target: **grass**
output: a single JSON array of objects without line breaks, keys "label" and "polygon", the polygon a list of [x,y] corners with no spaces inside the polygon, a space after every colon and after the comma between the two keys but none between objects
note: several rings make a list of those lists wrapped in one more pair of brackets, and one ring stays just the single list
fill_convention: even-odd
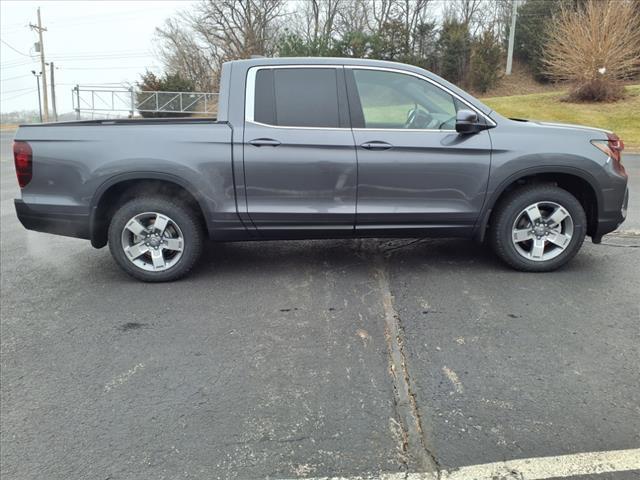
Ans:
[{"label": "grass", "polygon": [[415,106],[412,104],[405,105],[377,106],[363,106],[363,111],[366,121],[370,123],[382,123],[403,125],[407,121],[408,112]]},{"label": "grass", "polygon": [[601,128],[613,131],[619,135],[624,141],[626,150],[640,152],[640,85],[626,86],[627,97],[622,100],[610,103],[576,103],[562,102],[561,98],[565,93],[546,93],[501,97],[483,98],[482,101],[502,115],[508,117],[577,124]]}]

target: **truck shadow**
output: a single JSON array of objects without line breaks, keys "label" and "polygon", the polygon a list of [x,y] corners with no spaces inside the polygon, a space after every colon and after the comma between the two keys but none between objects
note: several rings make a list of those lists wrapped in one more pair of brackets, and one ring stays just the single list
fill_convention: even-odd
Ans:
[{"label": "truck shadow", "polygon": [[198,277],[261,270],[267,270],[273,272],[284,272],[293,268],[314,266],[326,269],[341,269],[358,266],[363,267],[371,266],[381,261],[410,270],[419,269],[457,266],[475,270],[512,271],[495,257],[488,246],[464,239],[348,239],[344,240],[317,240],[227,243],[209,243],[199,266],[191,274]]}]

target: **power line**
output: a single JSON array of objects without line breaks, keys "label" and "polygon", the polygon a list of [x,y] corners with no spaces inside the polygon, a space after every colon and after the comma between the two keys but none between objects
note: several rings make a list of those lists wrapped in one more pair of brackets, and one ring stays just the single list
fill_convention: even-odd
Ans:
[{"label": "power line", "polygon": [[21,52],[7,42],[1,39],[0,38],[0,42],[1,42],[17,53],[21,55],[26,57],[30,57],[31,56],[22,52]]},{"label": "power line", "polygon": [[132,65],[130,66],[125,66],[103,67],[73,67],[61,68],[61,70],[116,70],[129,69],[152,68],[161,68],[156,65],[142,66],[138,66]]},{"label": "power line", "polygon": [[4,102],[30,94],[32,94],[34,90],[35,89],[30,89],[30,91],[22,93],[19,94],[12,97],[2,99],[2,102]]},{"label": "power line", "polygon": [[16,79],[29,77],[32,75],[21,75],[17,76],[7,78],[1,79],[0,80],[0,81],[4,82],[14,80]]},{"label": "power line", "polygon": [[89,56],[79,56],[77,57],[73,56],[53,55],[51,54],[47,56],[50,58],[53,57],[59,61],[72,61],[76,62],[79,61],[83,62],[88,61],[97,61],[114,60],[118,60],[132,58],[143,58],[153,56],[150,54],[124,55],[113,55],[101,56],[97,55]]},{"label": "power line", "polygon": [[34,62],[36,62],[35,58],[33,61],[29,62],[14,63],[8,64],[0,64],[0,68],[4,69],[8,69],[20,67],[27,65],[31,65]]},{"label": "power line", "polygon": [[8,91],[3,90],[2,93],[4,94],[18,92],[23,91],[30,90],[34,89],[31,87],[26,88],[16,89]]},{"label": "power line", "polygon": [[[142,50],[136,49],[138,50],[118,50],[114,51],[92,52],[76,52],[68,55],[74,57],[83,56],[108,55],[135,55],[140,54],[149,53],[148,50]],[[49,52],[49,55],[67,55],[66,53]]]},{"label": "power line", "polygon": [[70,20],[72,24],[77,22],[75,21],[83,21],[88,18],[90,19],[94,18],[98,20],[109,19],[112,17],[120,18],[133,15],[137,15],[141,13],[148,13],[148,9],[140,9],[138,10],[109,13],[84,15],[78,16],[66,17],[62,20],[50,20],[49,23],[52,24],[61,24],[59,25],[67,24]]}]

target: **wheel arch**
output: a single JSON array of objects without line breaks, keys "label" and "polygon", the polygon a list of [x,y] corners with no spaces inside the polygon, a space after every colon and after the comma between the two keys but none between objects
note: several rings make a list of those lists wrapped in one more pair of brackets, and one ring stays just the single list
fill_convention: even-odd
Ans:
[{"label": "wheel arch", "polygon": [[107,244],[107,233],[110,220],[117,207],[130,199],[145,193],[158,193],[182,200],[199,214],[204,225],[208,232],[210,226],[203,200],[198,194],[198,190],[187,181],[174,175],[157,172],[130,172],[125,174],[117,175],[102,183],[95,192],[90,205],[90,236],[92,247],[101,248]]},{"label": "wheel arch", "polygon": [[600,190],[596,187],[597,183],[594,177],[586,171],[570,167],[547,167],[541,166],[518,171],[501,182],[486,201],[475,229],[474,236],[479,242],[483,241],[493,213],[496,206],[510,191],[522,185],[537,183],[551,183],[563,188],[576,197],[581,204],[587,217],[587,234],[592,235],[596,231],[599,210],[603,204],[602,196]]}]

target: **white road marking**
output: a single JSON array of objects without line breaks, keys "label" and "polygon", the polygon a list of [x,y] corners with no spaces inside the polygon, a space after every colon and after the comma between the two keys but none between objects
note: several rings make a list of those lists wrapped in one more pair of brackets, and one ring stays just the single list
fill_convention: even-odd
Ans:
[{"label": "white road marking", "polygon": [[407,474],[403,472],[386,474],[344,477],[309,477],[305,480],[545,480],[555,478],[568,478],[581,475],[589,475],[640,470],[640,448],[624,450],[580,453],[567,455],[521,459],[477,465],[465,466],[455,470],[441,471],[439,476],[435,473],[411,473]]}]

